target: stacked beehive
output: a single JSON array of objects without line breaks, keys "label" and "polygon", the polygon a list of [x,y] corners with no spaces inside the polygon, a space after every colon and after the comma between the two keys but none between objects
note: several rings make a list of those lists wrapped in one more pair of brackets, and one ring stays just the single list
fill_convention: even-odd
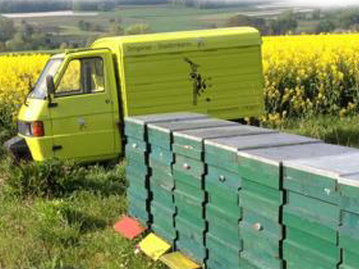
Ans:
[{"label": "stacked beehive", "polygon": [[[287,269],[311,267],[321,269],[336,269],[341,263],[343,268],[358,268],[358,235],[354,235],[358,228],[358,217],[353,210],[350,196],[357,191],[355,187],[345,184],[345,177],[350,177],[359,172],[359,152],[345,147],[345,151],[341,154],[316,158],[310,158],[293,161],[285,161],[284,168],[283,186],[287,191],[287,203],[284,207],[284,223],[286,227],[286,239],[283,246],[284,256],[288,264]],[[339,176],[343,178],[340,187],[338,180]],[[344,250],[344,260],[341,254],[341,246]]]},{"label": "stacked beehive", "polygon": [[[272,156],[271,152],[274,152],[283,147],[294,145],[308,144],[313,145],[319,141],[293,135],[280,134],[276,133],[266,133],[257,135],[238,137],[233,137],[229,139],[218,139],[206,141],[206,161],[210,166],[221,167],[225,170],[231,169],[232,172],[237,174],[237,178],[241,179],[242,185],[239,202],[242,214],[242,219],[239,224],[240,228],[242,247],[238,268],[283,268],[283,262],[280,251],[280,245],[283,238],[283,231],[280,216],[280,212],[283,201],[284,194],[279,183],[280,179],[280,167],[281,157],[279,153]],[[225,257],[227,251],[222,253]]]},{"label": "stacked beehive", "polygon": [[[226,126],[182,131],[174,132],[174,151],[177,157],[175,166],[177,197],[181,198],[186,197],[188,203],[183,205],[181,201],[176,200],[179,210],[176,222],[179,231],[183,229],[182,225],[192,229],[191,233],[195,239],[194,233],[201,236],[201,242],[206,241],[204,246],[201,250],[211,249],[214,244],[212,237],[216,237],[221,245],[217,245],[212,251],[223,252],[223,247],[229,246],[232,252],[227,252],[226,259],[231,253],[235,256],[234,261],[238,260],[240,250],[239,227],[240,212],[238,202],[238,198],[240,186],[240,181],[237,176],[225,171],[221,177],[221,183],[218,184],[219,173],[221,172],[219,168],[209,169],[204,161],[204,143],[206,139],[223,138],[227,138],[235,136],[256,134],[270,131],[264,129],[234,124]],[[179,249],[187,249],[189,243],[193,245],[192,239],[187,234],[183,234],[182,239],[180,234],[179,239]],[[195,219],[194,214],[189,214],[190,210],[197,210],[197,216]],[[205,200],[194,202],[201,196],[206,195]],[[209,226],[211,230],[204,234],[205,225]],[[187,195],[189,188],[192,188],[191,195]],[[212,210],[207,210],[209,201]],[[197,169],[200,169],[201,173],[196,175]],[[236,264],[231,259],[229,265]],[[209,216],[208,211],[214,212]],[[202,218],[199,222],[199,216]],[[199,254],[196,255],[198,260]]]},{"label": "stacked beehive", "polygon": [[[175,114],[167,114],[143,116],[134,117],[125,119],[125,125],[126,147],[125,149],[127,162],[126,173],[129,184],[127,193],[129,204],[129,215],[139,220],[145,227],[151,223],[150,205],[151,195],[149,181],[150,174],[149,161],[150,145],[148,141],[147,125],[151,123],[161,122],[176,121],[204,118],[205,116],[193,113],[179,113]],[[155,178],[161,181],[162,175],[160,175]]]},{"label": "stacked beehive", "polygon": [[[172,168],[175,158],[177,163],[179,158],[175,153],[173,149],[173,134],[175,131],[196,129],[203,128],[210,128],[214,126],[218,126],[235,125],[232,122],[201,118],[203,119],[190,120],[178,122],[167,122],[148,124],[148,137],[151,145],[150,164],[152,171],[152,176],[150,180],[150,186],[153,197],[151,204],[153,219],[153,230],[165,239],[173,243],[178,234],[180,238],[185,237],[185,232],[181,232],[177,224],[177,215],[176,218],[176,230],[174,227],[174,222],[175,214],[182,215],[187,209],[187,205],[183,211],[182,200],[177,197],[183,193],[187,196],[196,195],[195,198],[204,204],[204,192],[195,184],[189,184],[196,182],[188,179],[183,186],[183,179],[178,179],[178,172],[175,166]],[[195,224],[203,222],[201,215],[197,215],[191,211],[193,217],[197,218],[198,221],[192,221]],[[203,261],[203,256],[199,257],[192,252],[186,254],[191,254],[196,260]],[[195,244],[188,242],[188,248],[194,246],[197,250],[199,241]],[[179,239],[175,242],[179,245],[183,242]],[[168,224],[169,220],[172,220],[171,225],[171,230]],[[163,180],[158,180],[160,176]],[[165,176],[162,172],[166,172]]]},{"label": "stacked beehive", "polygon": [[[299,136],[280,133],[268,129],[246,126],[226,121],[212,119],[195,114],[181,114],[168,116],[137,117],[126,121],[128,172],[130,183],[129,193],[131,214],[143,220],[150,220],[154,232],[199,263],[205,263],[207,269],[239,268],[250,269],[297,269],[302,268],[331,269],[359,269],[358,249],[359,235],[359,155],[358,151],[350,148],[325,144],[321,141]],[[136,206],[141,200],[145,207]]]}]

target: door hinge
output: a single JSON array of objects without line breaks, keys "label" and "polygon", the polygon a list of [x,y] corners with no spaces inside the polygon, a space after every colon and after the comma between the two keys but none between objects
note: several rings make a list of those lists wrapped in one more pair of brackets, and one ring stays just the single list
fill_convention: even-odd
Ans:
[{"label": "door hinge", "polygon": [[52,148],[53,151],[57,151],[62,149],[63,147],[60,145],[54,145]]}]

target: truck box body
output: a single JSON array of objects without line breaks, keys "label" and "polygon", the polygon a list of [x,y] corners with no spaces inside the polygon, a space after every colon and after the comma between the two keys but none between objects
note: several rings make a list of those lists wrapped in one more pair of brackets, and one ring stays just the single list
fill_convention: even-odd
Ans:
[{"label": "truck box body", "polygon": [[102,39],[93,43],[92,48],[110,48],[117,63],[121,87],[121,99],[125,116],[182,111],[190,111],[207,114],[224,119],[234,119],[259,115],[263,109],[263,87],[261,53],[261,41],[258,31],[252,28],[225,28],[225,29],[182,32],[109,38]]},{"label": "truck box body", "polygon": [[51,158],[64,159],[73,159],[80,162],[90,162],[111,159],[123,155],[124,117],[165,113],[190,112],[205,114],[222,119],[239,119],[247,117],[255,117],[261,114],[264,106],[263,97],[263,80],[261,56],[261,39],[258,31],[253,28],[243,27],[194,31],[105,38],[94,42],[91,48],[71,51],[51,57],[34,88],[28,97],[18,116],[19,136],[22,138],[10,142],[8,148],[19,148],[37,161],[43,161]]}]

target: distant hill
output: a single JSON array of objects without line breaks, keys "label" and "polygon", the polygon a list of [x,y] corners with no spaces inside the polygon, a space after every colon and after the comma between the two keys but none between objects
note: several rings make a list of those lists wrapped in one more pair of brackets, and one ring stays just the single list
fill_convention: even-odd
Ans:
[{"label": "distant hill", "polygon": [[251,5],[261,3],[273,2],[273,0],[50,0],[52,1],[46,0],[0,0],[0,13],[15,13],[40,12],[66,10],[89,11],[106,11],[111,10],[117,6],[115,5],[146,5],[159,4],[172,3],[199,8],[212,8],[236,6],[247,5]]}]

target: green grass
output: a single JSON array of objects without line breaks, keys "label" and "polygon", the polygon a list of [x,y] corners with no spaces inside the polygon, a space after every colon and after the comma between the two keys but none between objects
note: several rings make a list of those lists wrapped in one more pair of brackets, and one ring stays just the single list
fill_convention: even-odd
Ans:
[{"label": "green grass", "polygon": [[308,119],[304,119],[290,120],[280,127],[284,131],[307,136],[320,139],[328,143],[359,148],[359,116],[354,117],[342,118],[335,118],[327,116],[319,116],[314,118]]},{"label": "green grass", "polygon": [[134,268],[138,269],[153,268],[164,268],[157,264],[152,262],[143,256],[135,253],[135,247],[138,242],[129,242],[115,233],[112,227],[119,217],[126,212],[127,202],[125,192],[127,183],[124,174],[124,165],[98,166],[79,167],[73,164],[54,161],[39,165],[31,163],[15,165],[12,160],[4,155],[0,165],[0,268],[14,269],[19,268],[67,269],[92,268]]},{"label": "green grass", "polygon": [[[124,174],[124,164],[80,167],[71,163],[54,161],[38,165],[31,163],[16,165],[0,151],[0,268],[15,269],[19,268],[68,269],[94,268],[157,269],[166,268],[162,265],[151,261],[142,255],[134,253],[138,242],[130,242],[122,238],[114,232],[112,227],[121,214],[126,212],[127,203],[125,192],[127,184]],[[278,129],[284,131],[319,138],[331,143],[359,147],[359,117],[341,119],[329,117],[316,117],[318,118],[290,120]]]}]

